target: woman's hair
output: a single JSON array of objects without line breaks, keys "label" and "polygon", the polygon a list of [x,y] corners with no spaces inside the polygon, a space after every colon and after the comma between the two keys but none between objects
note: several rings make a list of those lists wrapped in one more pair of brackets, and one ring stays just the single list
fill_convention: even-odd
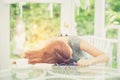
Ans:
[{"label": "woman's hair", "polygon": [[29,59],[29,63],[31,64],[40,63],[55,63],[59,64],[62,63],[66,63],[70,60],[71,56],[71,52],[68,46],[65,42],[58,40],[54,40],[56,41],[53,41],[47,45],[42,49],[29,51],[24,54],[23,56],[24,58],[28,58]]}]

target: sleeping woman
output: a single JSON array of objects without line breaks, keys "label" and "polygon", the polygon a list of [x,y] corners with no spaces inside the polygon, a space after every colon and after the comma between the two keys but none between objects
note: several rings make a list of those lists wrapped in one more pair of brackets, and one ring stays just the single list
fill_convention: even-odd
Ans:
[{"label": "sleeping woman", "polygon": [[[80,66],[87,66],[99,63],[107,62],[109,59],[107,55],[103,52],[95,47],[91,45],[86,41],[81,39],[80,37],[76,36],[67,36],[65,37],[57,37],[46,41],[46,45],[45,43],[44,47],[37,49],[29,51],[28,51],[22,55],[22,57],[27,58],[29,60],[29,64],[44,63],[60,64],[63,63],[69,64],[70,63],[76,63]],[[81,52],[84,51],[93,56],[91,59],[86,59],[86,57],[84,53]]]}]

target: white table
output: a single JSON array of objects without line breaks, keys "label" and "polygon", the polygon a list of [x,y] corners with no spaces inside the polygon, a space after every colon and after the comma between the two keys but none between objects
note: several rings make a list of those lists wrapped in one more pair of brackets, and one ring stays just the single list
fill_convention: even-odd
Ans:
[{"label": "white table", "polygon": [[32,67],[24,68],[12,68],[9,74],[6,71],[5,74],[7,73],[9,75],[5,75],[4,77],[4,75],[0,76],[0,80],[120,80],[120,70],[118,69],[116,69],[105,67],[106,68],[102,67],[97,67],[93,66],[89,67],[84,67],[68,66],[53,66],[52,68],[48,69],[44,69]]}]

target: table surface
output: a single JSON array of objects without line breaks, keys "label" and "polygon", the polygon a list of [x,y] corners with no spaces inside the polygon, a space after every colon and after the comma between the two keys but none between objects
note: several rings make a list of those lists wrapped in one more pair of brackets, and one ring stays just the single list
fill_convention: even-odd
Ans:
[{"label": "table surface", "polygon": [[120,80],[120,69],[116,69],[105,67],[92,66],[86,67],[70,66],[54,66],[50,67],[42,66],[43,67],[39,66],[32,66],[30,65],[26,67],[18,67],[14,65],[9,72],[5,72],[4,74],[0,75],[0,80]]}]

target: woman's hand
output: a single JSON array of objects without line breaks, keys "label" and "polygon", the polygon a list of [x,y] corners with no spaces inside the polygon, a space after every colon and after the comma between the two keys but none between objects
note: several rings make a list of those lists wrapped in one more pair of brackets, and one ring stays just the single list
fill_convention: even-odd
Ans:
[{"label": "woman's hand", "polygon": [[93,61],[91,60],[85,59],[81,59],[77,62],[78,66],[84,67],[89,66],[93,64]]}]

